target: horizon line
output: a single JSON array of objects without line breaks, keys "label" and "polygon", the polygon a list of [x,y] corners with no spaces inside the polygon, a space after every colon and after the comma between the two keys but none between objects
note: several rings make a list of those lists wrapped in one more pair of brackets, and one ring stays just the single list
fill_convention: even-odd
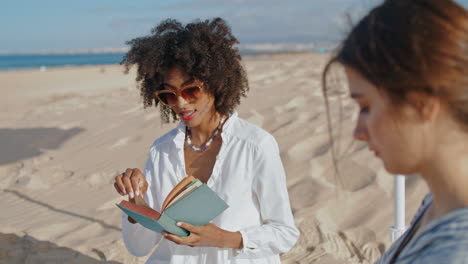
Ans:
[{"label": "horizon line", "polygon": [[[280,51],[305,51],[323,48],[329,48],[337,44],[337,41],[313,41],[309,42],[275,42],[255,43],[239,44],[237,45],[240,51],[273,51],[271,52]],[[90,54],[98,54],[121,53],[125,53],[130,49],[127,47],[106,47],[104,48],[81,49],[59,50],[51,50],[29,51],[24,51],[20,52],[16,51],[0,51],[0,55],[67,55]]]}]

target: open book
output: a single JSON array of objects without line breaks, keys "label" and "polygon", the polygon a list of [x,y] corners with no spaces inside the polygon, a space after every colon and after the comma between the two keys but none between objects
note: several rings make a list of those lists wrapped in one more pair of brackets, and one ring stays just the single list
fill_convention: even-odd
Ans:
[{"label": "open book", "polygon": [[157,232],[166,232],[181,236],[188,236],[189,232],[175,224],[180,221],[199,226],[208,224],[213,219],[229,207],[222,199],[205,184],[192,176],[187,176],[177,184],[168,195],[163,203],[161,213],[154,210],[147,204],[141,196],[136,197],[136,204],[123,200],[117,205],[120,209],[137,222],[147,228]]}]

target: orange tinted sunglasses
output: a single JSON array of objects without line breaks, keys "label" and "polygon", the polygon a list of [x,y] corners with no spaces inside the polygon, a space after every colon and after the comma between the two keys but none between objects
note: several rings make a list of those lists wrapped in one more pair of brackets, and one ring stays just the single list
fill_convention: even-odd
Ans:
[{"label": "orange tinted sunglasses", "polygon": [[193,86],[191,86],[177,90],[159,90],[155,92],[154,93],[154,94],[159,101],[165,105],[169,106],[173,106],[177,104],[177,99],[180,95],[181,96],[188,102],[192,102],[199,98],[201,91],[202,87],[197,85]]}]

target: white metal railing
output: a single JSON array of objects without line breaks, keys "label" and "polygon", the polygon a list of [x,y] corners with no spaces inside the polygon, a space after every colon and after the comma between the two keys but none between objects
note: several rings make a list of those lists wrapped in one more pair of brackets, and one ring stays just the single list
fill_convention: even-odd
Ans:
[{"label": "white metal railing", "polygon": [[398,239],[406,230],[405,219],[405,175],[395,175],[394,182],[394,226],[391,227],[390,230],[391,239],[392,243]]}]

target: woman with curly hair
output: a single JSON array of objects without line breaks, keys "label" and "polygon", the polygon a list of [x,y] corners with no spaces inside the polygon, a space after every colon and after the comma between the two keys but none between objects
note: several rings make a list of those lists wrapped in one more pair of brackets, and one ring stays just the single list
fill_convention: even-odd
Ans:
[{"label": "woman with curly hair", "polygon": [[[355,138],[366,143],[371,151],[382,161],[384,166],[389,173],[409,175],[420,174],[430,190],[408,229],[376,263],[425,263],[468,263],[468,54],[468,11],[452,0],[386,0],[368,14],[354,27],[324,71],[324,81],[331,64],[337,62],[344,66],[348,79],[350,95],[357,103],[360,109],[354,133]],[[327,86],[324,82],[324,91],[327,96]]]},{"label": "woman with curly hair", "polygon": [[195,22],[185,26],[174,20],[165,20],[153,30],[151,35],[128,41],[131,47],[123,61],[128,71],[131,66],[137,65],[137,79],[145,107],[154,104],[160,107],[163,122],[182,120],[177,127],[156,140],[150,148],[149,157],[143,172],[137,169],[129,169],[115,178],[115,188],[122,195],[129,195],[129,202],[135,202],[135,197],[141,194],[151,207],[159,211],[166,195],[185,175],[191,175],[205,183],[228,204],[229,208],[205,226],[193,226],[187,223],[178,223],[191,234],[186,238],[167,233],[160,234],[145,228],[124,216],[122,222],[124,242],[130,253],[137,256],[145,256],[158,244],[157,248],[146,263],[280,263],[279,254],[288,251],[297,241],[299,233],[294,224],[289,202],[284,171],[275,139],[264,130],[240,118],[234,110],[248,90],[248,84],[246,74],[241,64],[241,58],[234,46],[238,42],[222,19],[217,18],[211,21]]}]

